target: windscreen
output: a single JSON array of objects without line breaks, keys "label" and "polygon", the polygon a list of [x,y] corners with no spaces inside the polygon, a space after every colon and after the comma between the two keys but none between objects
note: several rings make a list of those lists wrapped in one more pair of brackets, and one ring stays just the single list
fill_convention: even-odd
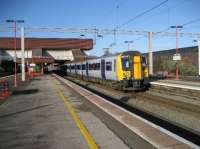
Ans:
[{"label": "windscreen", "polygon": [[123,56],[122,59],[122,69],[125,71],[130,71],[132,67],[132,59],[131,61],[130,56]]},{"label": "windscreen", "polygon": [[142,66],[145,67],[147,66],[146,58],[144,57],[142,57]]}]

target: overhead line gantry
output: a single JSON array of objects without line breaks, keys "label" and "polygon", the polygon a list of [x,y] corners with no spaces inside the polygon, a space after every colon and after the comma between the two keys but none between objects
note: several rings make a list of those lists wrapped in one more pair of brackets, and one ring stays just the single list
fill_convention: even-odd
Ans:
[{"label": "overhead line gantry", "polygon": [[[168,32],[164,31],[159,32],[143,31],[132,30],[120,29],[107,29],[89,28],[76,28],[58,27],[25,27],[24,29],[25,33],[30,32],[43,32],[62,33],[69,33],[88,34],[93,34],[95,38],[95,43],[96,41],[96,37],[103,37],[103,35],[114,35],[114,37],[117,35],[124,35],[139,36],[143,36],[148,38],[149,58],[149,71],[152,76],[153,74],[153,55],[152,42],[152,38],[156,36],[157,37],[176,37],[176,33],[174,32]],[[200,33],[184,33],[182,32],[178,34],[181,37],[185,37],[194,38],[198,39],[198,40],[200,44]],[[13,27],[0,27],[0,32],[6,32],[13,31]],[[20,28],[17,28],[17,31],[20,31]],[[200,58],[200,53],[199,56]],[[200,66],[199,69],[200,71]]]}]

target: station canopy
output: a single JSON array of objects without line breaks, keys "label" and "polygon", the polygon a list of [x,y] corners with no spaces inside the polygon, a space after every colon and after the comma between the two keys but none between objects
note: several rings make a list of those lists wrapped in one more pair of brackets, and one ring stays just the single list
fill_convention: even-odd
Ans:
[{"label": "station canopy", "polygon": [[[60,61],[71,60],[71,55],[77,57],[81,57],[78,55],[73,55],[73,53],[77,54],[84,53],[84,51],[92,50],[93,46],[93,40],[91,39],[68,38],[25,38],[25,58],[33,60],[38,63],[43,63],[48,62],[46,63],[51,63],[55,61]],[[8,37],[1,37],[0,40],[0,56],[9,57],[14,57],[14,38]],[[17,48],[17,57],[21,59],[21,52],[20,54],[21,44],[21,39],[17,38],[16,46]],[[26,55],[26,51],[32,51],[28,54],[27,52],[27,58]],[[71,54],[70,53],[71,50]]]}]

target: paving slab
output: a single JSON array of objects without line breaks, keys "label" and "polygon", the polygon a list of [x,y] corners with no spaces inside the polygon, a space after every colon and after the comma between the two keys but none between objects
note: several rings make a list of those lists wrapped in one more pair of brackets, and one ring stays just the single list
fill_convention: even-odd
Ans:
[{"label": "paving slab", "polygon": [[73,91],[69,88],[60,83],[55,83],[55,78],[50,75],[44,75],[46,76],[39,77],[35,79],[25,86],[20,88],[1,105],[0,106],[0,148],[5,149],[33,149],[31,148],[38,149],[44,148],[57,149],[85,149],[89,148],[87,143],[69,112],[66,108],[63,102],[58,95],[58,90],[61,89],[66,97],[74,107],[76,112],[99,147],[100,148],[110,149],[115,148],[125,149],[128,148],[122,141],[93,114],[84,102],[83,97],[79,95]]}]

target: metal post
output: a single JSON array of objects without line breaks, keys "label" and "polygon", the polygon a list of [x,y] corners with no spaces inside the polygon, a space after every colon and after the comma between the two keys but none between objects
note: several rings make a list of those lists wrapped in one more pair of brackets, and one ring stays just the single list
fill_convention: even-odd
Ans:
[{"label": "metal post", "polygon": [[1,67],[2,59],[2,55],[0,50],[0,65]]},{"label": "metal post", "polygon": [[[179,53],[178,48],[178,27],[176,27],[176,54],[178,54]],[[179,61],[176,61],[176,79],[179,80]]]},{"label": "metal post", "polygon": [[42,62],[41,67],[41,75],[44,75],[44,67]]},{"label": "metal post", "polygon": [[148,40],[149,54],[149,74],[152,75],[153,75],[153,56],[152,43],[152,32],[148,32]]},{"label": "metal post", "polygon": [[24,20],[6,20],[7,23],[14,23],[14,87],[17,87],[17,56],[16,51],[17,47],[16,34],[16,24],[19,23],[24,23]]},{"label": "metal post", "polygon": [[198,67],[199,73],[198,73],[200,77],[200,39],[198,39]]},{"label": "metal post", "polygon": [[128,51],[130,51],[130,46],[128,42]]},{"label": "metal post", "polygon": [[[171,28],[176,28],[176,56],[179,55],[180,57],[180,54],[178,49],[179,39],[178,41],[178,36],[179,32],[178,34],[179,28],[183,28],[183,26],[171,26]],[[179,62],[180,58],[176,60],[176,78],[178,81],[179,77]]]},{"label": "metal post", "polygon": [[21,67],[22,77],[22,81],[25,81],[25,59],[24,46],[24,28],[22,25],[21,30]]},{"label": "metal post", "polygon": [[130,44],[134,42],[135,41],[124,41],[124,43],[128,44],[128,51],[132,49],[130,49]]},{"label": "metal post", "polygon": [[26,43],[25,41],[26,45],[27,53],[26,61],[27,71],[27,80],[29,77],[29,66],[28,57],[29,59],[28,54],[28,39],[26,39]]},{"label": "metal post", "polygon": [[17,50],[16,43],[17,45],[16,40],[16,21],[14,21],[14,87],[17,87],[17,59],[16,48]]},{"label": "metal post", "polygon": [[[176,27],[176,54],[180,53],[179,52],[178,47],[179,42],[178,41],[178,33],[179,27]],[[176,61],[176,80],[179,80],[179,61]]]}]

